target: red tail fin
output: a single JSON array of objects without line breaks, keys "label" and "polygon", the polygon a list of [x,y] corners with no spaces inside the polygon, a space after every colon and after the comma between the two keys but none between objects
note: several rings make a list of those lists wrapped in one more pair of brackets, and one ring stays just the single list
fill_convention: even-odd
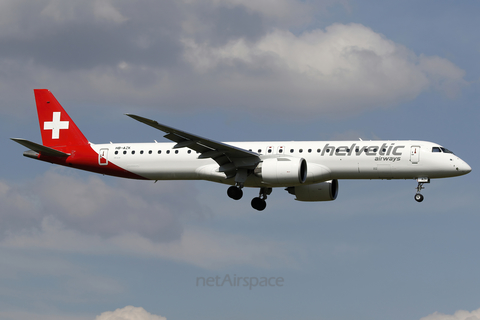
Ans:
[{"label": "red tail fin", "polygon": [[88,141],[67,113],[49,90],[45,89],[34,89],[34,91],[43,145],[48,147],[69,149],[73,146],[87,145]]}]

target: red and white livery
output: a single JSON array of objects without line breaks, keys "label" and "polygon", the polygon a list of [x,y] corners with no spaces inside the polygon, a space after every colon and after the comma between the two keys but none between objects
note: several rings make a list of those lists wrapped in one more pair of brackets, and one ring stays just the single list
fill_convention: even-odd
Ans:
[{"label": "red and white livery", "polygon": [[92,172],[131,179],[154,180],[206,180],[231,185],[227,191],[228,197],[237,200],[243,196],[242,187],[259,188],[259,196],[251,200],[252,207],[258,210],[265,209],[267,196],[276,188],[282,187],[301,201],[327,201],[337,199],[339,179],[416,179],[418,183],[415,200],[421,203],[423,185],[432,179],[459,176],[471,172],[471,166],[447,149],[435,143],[422,141],[313,141],[219,142],[164,125],[152,120],[128,113],[127,116],[164,132],[167,139],[173,141],[168,143],[124,143],[94,144],[89,142],[50,91],[45,89],[34,89],[42,140],[42,145],[23,139],[11,138],[16,142],[30,149],[23,155],[39,160]]}]

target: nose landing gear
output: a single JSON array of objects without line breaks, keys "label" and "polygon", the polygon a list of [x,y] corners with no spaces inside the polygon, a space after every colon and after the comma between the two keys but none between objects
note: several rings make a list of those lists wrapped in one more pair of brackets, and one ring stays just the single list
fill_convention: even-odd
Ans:
[{"label": "nose landing gear", "polygon": [[421,190],[426,188],[423,185],[426,183],[430,183],[430,179],[428,178],[418,178],[417,180],[418,184],[416,188],[417,192],[414,197],[414,198],[417,202],[421,202],[424,200],[424,196],[421,194]]}]

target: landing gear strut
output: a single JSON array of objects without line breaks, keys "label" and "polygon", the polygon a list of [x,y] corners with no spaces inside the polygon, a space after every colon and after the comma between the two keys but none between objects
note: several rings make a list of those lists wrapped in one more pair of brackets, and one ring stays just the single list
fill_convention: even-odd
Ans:
[{"label": "landing gear strut", "polygon": [[418,178],[417,180],[418,184],[416,188],[417,192],[414,197],[414,198],[417,202],[421,202],[424,200],[424,196],[421,194],[421,190],[426,188],[423,185],[430,182],[430,179],[428,178]]},{"label": "landing gear strut", "polygon": [[272,188],[262,188],[264,187],[260,188],[259,197],[257,197],[253,198],[251,202],[251,206],[255,209],[259,211],[263,211],[266,207],[266,200],[268,195],[271,194],[272,190]]},{"label": "landing gear strut", "polygon": [[231,198],[235,200],[239,200],[242,198],[243,194],[242,188],[244,187],[244,183],[248,177],[248,173],[247,169],[243,168],[239,168],[241,169],[237,169],[237,171],[235,175],[235,186],[233,186],[229,187],[227,191],[227,195]]}]

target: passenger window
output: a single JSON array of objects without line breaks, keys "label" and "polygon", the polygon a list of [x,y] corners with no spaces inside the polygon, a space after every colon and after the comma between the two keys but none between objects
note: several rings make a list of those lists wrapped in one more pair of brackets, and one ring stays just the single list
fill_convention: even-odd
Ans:
[{"label": "passenger window", "polygon": [[161,154],[161,150],[157,150],[159,151],[156,153]]},{"label": "passenger window", "polygon": [[123,154],[126,155],[127,153],[127,151],[123,151]]},{"label": "passenger window", "polygon": [[312,151],[312,149],[308,149],[308,153],[311,153]]},{"label": "passenger window", "polygon": [[440,148],[438,147],[433,147],[432,150],[432,152],[441,152]]},{"label": "passenger window", "polygon": [[191,150],[188,150],[187,153],[190,154],[191,152]]},{"label": "passenger window", "polygon": [[317,153],[320,153],[321,151],[321,149],[317,149]]},{"label": "passenger window", "polygon": [[136,153],[135,152],[133,149],[131,152],[132,155]]},{"label": "passenger window", "polygon": [[258,149],[258,153],[261,153],[263,151],[260,149]]},{"label": "passenger window", "polygon": [[175,150],[175,154],[178,154],[179,151],[177,150]]},{"label": "passenger window", "polygon": [[141,149],[140,154],[143,154],[145,152],[142,150]]},{"label": "passenger window", "polygon": [[115,155],[119,154],[118,153],[118,151],[115,151]]},{"label": "passenger window", "polygon": [[167,150],[166,153],[169,154],[170,154],[170,150]]},{"label": "passenger window", "polygon": [[290,152],[293,153],[294,153],[294,149],[290,149]]},{"label": "passenger window", "polygon": [[271,153],[272,151],[272,149],[268,149],[268,153]]},{"label": "passenger window", "polygon": [[149,150],[149,154],[152,154],[152,150]]},{"label": "passenger window", "polygon": [[279,153],[283,153],[283,149],[279,149],[278,153],[279,151]]},{"label": "passenger window", "polygon": [[299,149],[299,153],[302,153],[303,151],[303,149]]}]

